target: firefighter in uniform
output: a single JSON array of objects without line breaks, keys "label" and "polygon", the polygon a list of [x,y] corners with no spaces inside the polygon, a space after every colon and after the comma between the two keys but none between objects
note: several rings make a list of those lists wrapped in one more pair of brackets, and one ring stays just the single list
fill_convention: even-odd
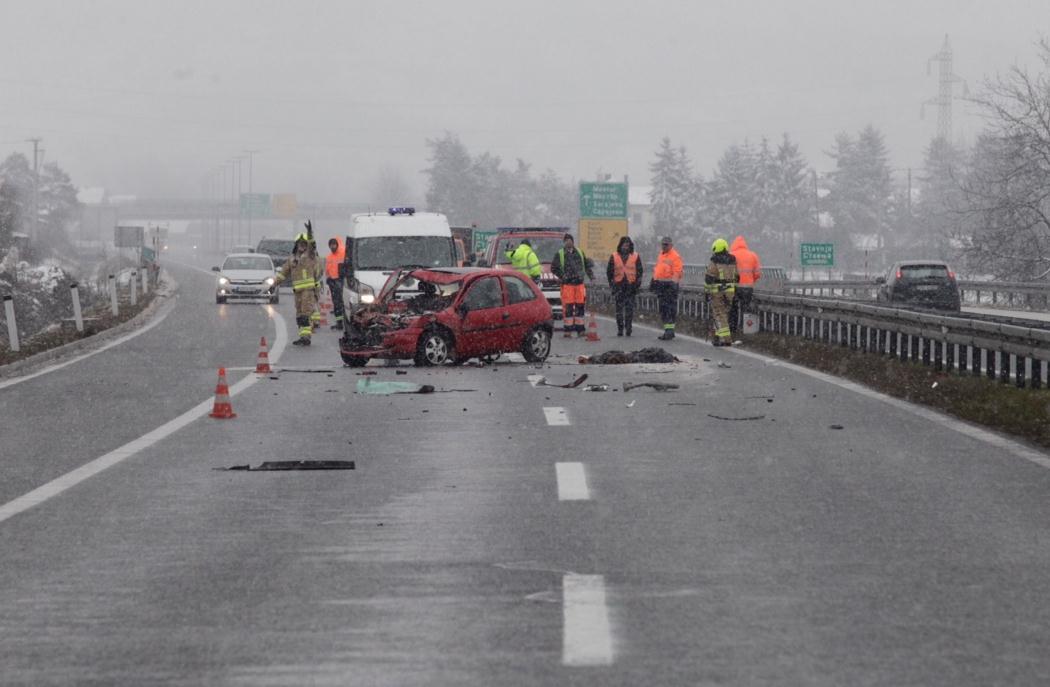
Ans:
[{"label": "firefighter in uniform", "polygon": [[531,278],[537,283],[541,282],[542,270],[542,265],[538,257],[533,249],[528,239],[523,239],[518,247],[513,251],[506,251],[505,254],[511,262],[513,268]]},{"label": "firefighter in uniform", "polygon": [[736,284],[739,280],[736,259],[729,251],[729,246],[725,239],[720,238],[715,240],[712,246],[712,254],[705,273],[705,291],[709,298],[715,325],[713,346],[731,346],[732,342],[729,321],[729,315],[733,300]]},{"label": "firefighter in uniform", "polygon": [[661,239],[661,251],[655,264],[650,289],[657,295],[659,311],[663,325],[663,334],[657,339],[667,341],[674,339],[677,314],[679,286],[682,280],[684,269],[682,258],[674,248],[672,240],[668,235]]},{"label": "firefighter in uniform", "polygon": [[343,296],[345,252],[338,238],[331,238],[328,243],[330,253],[325,259],[325,269],[326,283],[332,299],[334,319],[331,329],[338,330],[343,328],[344,318],[344,303]]},{"label": "firefighter in uniform", "polygon": [[317,296],[322,274],[321,263],[315,251],[310,250],[310,237],[305,233],[301,233],[296,236],[293,254],[278,271],[275,283],[279,284],[290,277],[295,299],[296,315],[299,337],[292,345],[307,346],[311,344],[312,326],[312,318],[317,308]]},{"label": "firefighter in uniform", "polygon": [[642,279],[643,267],[639,257],[635,251],[633,241],[627,236],[622,236],[619,241],[616,251],[611,255],[607,265],[607,278],[614,297],[617,328],[617,336],[631,336],[636,294]]},{"label": "firefighter in uniform", "polygon": [[563,310],[565,337],[571,337],[573,330],[580,336],[585,336],[584,314],[586,298],[586,290],[583,277],[593,280],[593,263],[583,252],[575,247],[572,234],[564,234],[563,247],[552,261],[551,272],[561,280],[561,295]]}]

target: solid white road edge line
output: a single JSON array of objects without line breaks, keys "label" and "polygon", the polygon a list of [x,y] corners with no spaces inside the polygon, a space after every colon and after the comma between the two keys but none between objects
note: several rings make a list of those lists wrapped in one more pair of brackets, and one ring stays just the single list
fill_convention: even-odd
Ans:
[{"label": "solid white road edge line", "polygon": [[555,426],[566,426],[571,424],[567,414],[565,408],[561,407],[544,407],[543,409],[548,425]]},{"label": "solid white road edge line", "polygon": [[[974,439],[978,440],[1045,468],[1050,469],[1050,458],[1046,454],[1028,447],[1014,440],[941,413],[882,393],[853,382],[776,358],[734,347],[730,347],[721,350],[748,357],[795,371],[867,397],[878,400]],[[677,338],[710,345],[707,341],[693,336],[677,334]],[[640,328],[661,331],[648,325],[635,325]],[[603,315],[600,319],[613,320]]]},{"label": "solid white road edge line", "polygon": [[590,500],[591,497],[583,462],[560,462],[555,464],[559,500],[563,501],[570,500]]},{"label": "solid white road edge line", "polygon": [[[7,503],[0,507],[0,523],[46,501],[91,477],[153,445],[208,413],[213,406],[213,398],[202,402],[188,411],[144,435],[69,472]],[[282,316],[270,307],[269,314],[275,319],[276,331],[275,342],[270,353],[275,363],[283,353],[287,340],[286,325]],[[230,387],[231,397],[254,385],[263,376],[249,374]]]},{"label": "solid white road edge line", "polygon": [[563,577],[563,649],[562,664],[569,666],[603,666],[613,664],[613,645],[603,575],[568,574]]},{"label": "solid white road edge line", "polygon": [[7,388],[63,368],[103,352],[113,347],[124,343],[152,329],[161,323],[173,309],[176,303],[176,299],[169,299],[156,314],[151,321],[134,331],[117,338],[95,349],[74,357],[68,360],[48,366],[33,373],[0,382],[0,389]]}]

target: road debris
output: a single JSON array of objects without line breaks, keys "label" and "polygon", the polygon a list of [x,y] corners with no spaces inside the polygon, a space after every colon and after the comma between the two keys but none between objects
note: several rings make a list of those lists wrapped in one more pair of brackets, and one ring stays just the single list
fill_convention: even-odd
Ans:
[{"label": "road debris", "polygon": [[363,371],[357,373],[357,376],[373,376],[377,375],[377,371]]},{"label": "road debris", "polygon": [[764,419],[767,416],[763,415],[752,416],[738,417],[725,417],[712,414],[706,415],[711,418],[726,421],[751,421]]},{"label": "road debris", "polygon": [[588,374],[584,374],[567,384],[553,384],[547,381],[545,377],[541,376],[536,382],[536,386],[544,386],[562,388],[576,388],[588,378]]},{"label": "road debris", "polygon": [[723,361],[719,361],[717,364],[717,367],[725,369],[730,369],[733,367]]},{"label": "road debris", "polygon": [[834,425],[830,425],[830,429],[837,430],[843,430],[845,426],[837,424],[832,424]]},{"label": "road debris", "polygon": [[383,381],[374,381],[371,379],[362,379],[357,382],[357,393],[371,395],[407,394],[418,393],[423,394],[434,393],[435,387],[431,385],[421,385],[409,382]]},{"label": "road debris", "polygon": [[303,470],[355,470],[356,466],[354,461],[326,460],[301,460],[299,461],[274,461],[264,462],[255,467],[248,465],[235,465],[228,468],[214,468],[220,471],[280,471]]},{"label": "road debris", "polygon": [[593,356],[580,356],[577,361],[581,364],[625,364],[648,363],[672,363],[681,362],[678,358],[658,346],[631,352],[612,350]]},{"label": "road debris", "polygon": [[637,400],[633,400],[627,403],[626,402],[626,407],[629,408],[635,407],[634,406]]},{"label": "road debris", "polygon": [[696,406],[697,404],[698,403],[686,402],[672,402],[667,404],[670,406]]},{"label": "road debris", "polygon": [[679,385],[673,384],[654,382],[642,382],[640,383],[624,383],[623,390],[625,392],[635,389],[645,387],[650,387],[659,392],[663,392],[680,389]]},{"label": "road debris", "polygon": [[326,374],[335,372],[332,368],[291,368],[281,367],[276,370],[280,372],[315,373],[324,373]]},{"label": "road debris", "polygon": [[604,392],[609,390],[610,388],[608,384],[591,384],[583,387],[582,391],[595,392]]}]

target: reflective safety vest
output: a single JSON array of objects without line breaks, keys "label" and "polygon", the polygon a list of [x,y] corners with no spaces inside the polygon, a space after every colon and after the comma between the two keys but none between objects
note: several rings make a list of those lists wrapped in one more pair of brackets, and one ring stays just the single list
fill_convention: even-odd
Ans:
[{"label": "reflective safety vest", "polygon": [[335,252],[330,254],[325,257],[325,269],[327,277],[334,280],[339,279],[340,275],[340,269],[345,259],[345,251],[341,243],[336,239],[338,246]]},{"label": "reflective safety vest", "polygon": [[625,278],[628,283],[633,284],[637,282],[638,278],[638,269],[639,256],[635,253],[631,253],[625,263],[618,251],[612,254],[614,271],[613,278],[614,283],[621,283]]},{"label": "reflective safety vest", "polygon": [[506,252],[511,261],[513,268],[532,278],[539,278],[542,274],[542,266],[537,255],[531,247],[522,243],[512,252]]},{"label": "reflective safety vest", "polygon": [[683,262],[677,251],[672,247],[667,253],[661,252],[658,257],[653,272],[653,279],[659,281],[673,281],[679,284],[682,279],[684,268]]}]

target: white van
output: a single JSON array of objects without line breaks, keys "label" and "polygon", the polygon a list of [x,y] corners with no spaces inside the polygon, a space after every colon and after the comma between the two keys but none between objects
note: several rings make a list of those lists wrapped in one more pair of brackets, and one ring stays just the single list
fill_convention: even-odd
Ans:
[{"label": "white van", "polygon": [[391,208],[385,213],[362,213],[351,216],[351,226],[345,242],[347,275],[351,303],[371,303],[394,270],[401,267],[452,267],[456,266],[454,242],[446,215],[434,213],[416,213],[413,208]]}]

